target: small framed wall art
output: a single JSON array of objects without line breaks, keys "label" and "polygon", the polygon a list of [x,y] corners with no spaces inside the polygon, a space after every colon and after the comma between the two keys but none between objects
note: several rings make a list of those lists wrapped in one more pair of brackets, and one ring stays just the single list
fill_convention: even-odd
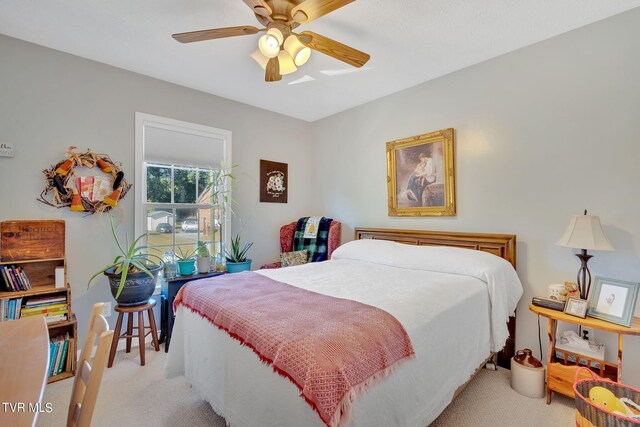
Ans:
[{"label": "small framed wall art", "polygon": [[260,159],[260,202],[283,203],[287,203],[288,189],[288,164]]},{"label": "small framed wall art", "polygon": [[628,327],[632,324],[635,309],[640,285],[639,283],[604,278],[595,276],[595,284],[590,294],[589,301],[588,316],[600,319]]},{"label": "small framed wall art", "polygon": [[408,138],[387,142],[386,147],[387,165],[388,201],[388,216],[456,216],[455,193],[454,146],[454,130],[450,128]]}]

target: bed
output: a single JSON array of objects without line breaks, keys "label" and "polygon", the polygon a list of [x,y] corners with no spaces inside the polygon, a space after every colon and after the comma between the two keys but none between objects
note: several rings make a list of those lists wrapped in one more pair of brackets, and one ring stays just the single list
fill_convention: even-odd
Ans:
[{"label": "bed", "polygon": [[[395,317],[407,332],[415,351],[415,356],[393,368],[393,372],[374,382],[359,394],[348,413],[334,424],[345,426],[426,426],[434,420],[487,360],[502,348],[499,360],[503,364],[512,357],[515,331],[513,312],[523,290],[515,272],[515,236],[507,235],[372,229],[356,229],[355,240],[338,249],[330,261],[274,270],[261,270],[259,274],[283,283],[329,296],[351,300],[381,309]],[[249,346],[243,345],[201,315],[178,304],[172,341],[165,370],[167,376],[184,375],[198,393],[232,426],[328,426],[301,396],[301,390],[289,379],[274,373],[272,367],[262,361]]]}]

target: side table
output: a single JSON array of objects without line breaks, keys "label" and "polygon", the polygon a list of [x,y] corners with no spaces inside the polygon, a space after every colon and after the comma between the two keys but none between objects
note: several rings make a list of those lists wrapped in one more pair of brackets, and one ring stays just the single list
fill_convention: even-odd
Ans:
[{"label": "side table", "polygon": [[560,311],[537,306],[530,304],[529,309],[533,312],[548,319],[548,328],[549,348],[547,360],[547,405],[551,402],[552,390],[570,397],[574,398],[573,385],[578,365],[573,365],[565,359],[557,359],[555,346],[558,321],[575,324],[586,328],[615,333],[618,335],[617,362],[613,363],[592,359],[582,356],[581,359],[588,359],[588,365],[592,362],[599,363],[601,368],[597,370],[589,366],[596,374],[622,383],[623,335],[640,335],[640,318],[634,317],[631,327],[626,327],[598,319],[588,317],[583,319]]},{"label": "side table", "polygon": [[160,342],[165,342],[165,352],[167,352],[170,344],[171,337],[174,320],[173,305],[176,296],[180,288],[185,284],[192,281],[197,280],[214,277],[226,273],[222,272],[211,272],[203,274],[195,274],[188,276],[180,276],[170,279],[163,279],[161,287],[161,331]]}]

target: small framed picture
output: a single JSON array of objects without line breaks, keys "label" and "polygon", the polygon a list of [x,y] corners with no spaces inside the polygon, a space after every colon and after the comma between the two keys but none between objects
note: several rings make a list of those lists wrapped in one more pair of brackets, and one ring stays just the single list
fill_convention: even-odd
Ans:
[{"label": "small framed picture", "polygon": [[568,297],[564,309],[564,313],[578,317],[585,318],[587,313],[588,305],[588,301],[576,298]]},{"label": "small framed picture", "polygon": [[608,279],[600,277],[595,277],[595,284],[590,294],[589,301],[588,315],[592,317],[597,318],[628,327],[631,325],[636,305],[640,284],[635,282],[630,282],[613,279]]}]

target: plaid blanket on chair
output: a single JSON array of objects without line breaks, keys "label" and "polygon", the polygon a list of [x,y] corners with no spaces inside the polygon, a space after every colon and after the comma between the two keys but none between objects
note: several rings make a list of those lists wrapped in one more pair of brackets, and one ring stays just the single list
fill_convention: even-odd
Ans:
[{"label": "plaid blanket on chair", "polygon": [[294,251],[303,250],[308,250],[308,262],[315,262],[327,260],[328,252],[328,240],[329,228],[333,218],[328,218],[322,217],[319,223],[317,235],[314,239],[304,237],[306,225],[310,217],[303,217],[298,220],[294,236],[293,249]]}]

